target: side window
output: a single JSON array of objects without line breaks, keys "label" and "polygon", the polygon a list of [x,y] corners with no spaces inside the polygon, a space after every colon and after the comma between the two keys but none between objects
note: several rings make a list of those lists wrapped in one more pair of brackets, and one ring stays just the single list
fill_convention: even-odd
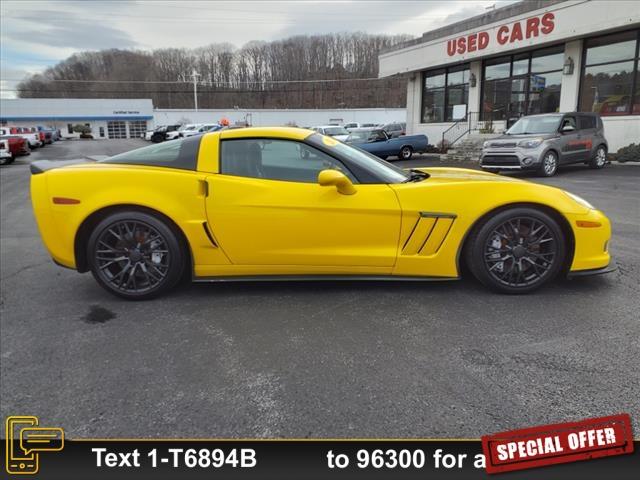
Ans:
[{"label": "side window", "polygon": [[341,162],[319,150],[300,142],[276,139],[239,139],[235,140],[226,140],[221,143],[220,168],[222,174],[253,178],[308,183],[316,183],[320,171],[327,169],[335,169],[340,171],[350,178],[352,182],[356,183],[356,179]]},{"label": "side window", "polygon": [[582,115],[579,117],[580,121],[580,127],[582,130],[589,129],[595,129],[596,127],[596,119],[594,116],[588,115]]},{"label": "side window", "polygon": [[202,136],[194,136],[179,140],[160,143],[123,153],[100,161],[104,163],[140,165],[156,166],[188,170],[196,170],[199,147]]},{"label": "side window", "polygon": [[370,137],[373,141],[377,141],[386,140],[386,138],[387,138],[382,130],[376,130],[378,131],[373,131]]},{"label": "side window", "polygon": [[560,128],[564,128],[566,126],[571,126],[575,129],[573,130],[577,130],[576,120],[575,117],[569,116],[570,117],[565,117],[562,122],[562,127]]}]

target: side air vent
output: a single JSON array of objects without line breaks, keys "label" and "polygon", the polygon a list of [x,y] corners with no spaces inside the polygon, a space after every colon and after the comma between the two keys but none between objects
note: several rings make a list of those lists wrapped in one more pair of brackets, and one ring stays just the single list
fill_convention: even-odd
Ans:
[{"label": "side air vent", "polygon": [[437,253],[447,236],[456,217],[454,214],[441,213],[421,212],[419,217],[414,226],[402,249],[402,255],[415,255],[428,256]]},{"label": "side air vent", "polygon": [[218,245],[209,229],[207,222],[206,221],[202,223],[202,225],[206,235],[211,243],[215,248],[218,248]]}]

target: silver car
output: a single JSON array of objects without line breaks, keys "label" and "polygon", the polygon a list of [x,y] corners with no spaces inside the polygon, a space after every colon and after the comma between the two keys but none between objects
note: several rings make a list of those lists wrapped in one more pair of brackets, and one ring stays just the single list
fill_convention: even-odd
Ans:
[{"label": "silver car", "polygon": [[480,165],[484,170],[496,172],[503,170],[535,170],[539,175],[548,177],[554,175],[561,164],[584,163],[595,169],[603,168],[606,163],[608,147],[601,118],[595,113],[574,113],[545,114],[522,117],[501,136],[484,142],[483,149],[480,158]]}]

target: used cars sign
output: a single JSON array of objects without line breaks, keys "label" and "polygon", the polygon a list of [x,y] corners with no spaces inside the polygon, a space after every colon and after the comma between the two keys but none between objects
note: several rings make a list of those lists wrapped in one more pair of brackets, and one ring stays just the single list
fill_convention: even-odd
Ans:
[{"label": "used cars sign", "polygon": [[[503,45],[509,43],[513,43],[551,33],[555,26],[554,22],[555,18],[553,13],[548,12],[540,16],[533,17],[507,25],[502,25],[497,29],[495,40],[498,44]],[[487,31],[479,32],[449,40],[447,43],[447,52],[449,56],[482,50],[488,47],[492,39]]]}]

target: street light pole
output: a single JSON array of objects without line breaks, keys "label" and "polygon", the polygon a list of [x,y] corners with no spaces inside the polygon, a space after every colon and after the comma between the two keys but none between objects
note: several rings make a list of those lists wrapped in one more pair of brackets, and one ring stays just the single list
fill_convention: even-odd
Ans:
[{"label": "street light pole", "polygon": [[197,78],[200,76],[195,69],[193,69],[192,74],[193,85],[194,99],[194,110],[198,112],[197,92]]}]

